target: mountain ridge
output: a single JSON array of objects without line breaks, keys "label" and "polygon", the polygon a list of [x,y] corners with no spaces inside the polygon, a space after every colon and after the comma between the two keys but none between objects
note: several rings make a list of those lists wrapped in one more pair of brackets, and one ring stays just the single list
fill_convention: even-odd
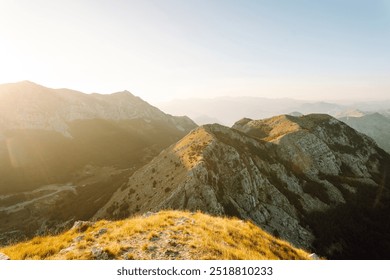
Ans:
[{"label": "mountain ridge", "polygon": [[185,114],[194,120],[198,120],[198,124],[206,124],[210,120],[216,120],[221,124],[229,126],[233,125],[237,120],[246,117],[256,119],[269,118],[276,115],[285,114],[296,111],[303,114],[322,113],[329,114],[335,117],[338,117],[360,111],[365,112],[381,112],[386,115],[390,107],[390,100],[389,100],[358,102],[354,100],[336,101],[322,101],[281,98],[249,97],[222,97],[206,98],[178,99],[167,102],[162,102],[157,105],[165,111],[174,114]]},{"label": "mountain ridge", "polygon": [[[340,217],[334,219],[334,223],[348,218],[343,215],[343,209],[360,207],[370,215],[375,211],[369,207],[377,201],[384,213],[388,213],[387,205],[390,195],[388,179],[381,188],[384,173],[390,162],[390,156],[379,149],[371,138],[359,133],[336,119],[327,115],[318,114],[299,117],[294,117],[285,115],[258,121],[243,119],[231,128],[216,124],[202,126],[192,131],[177,143],[164,150],[148,164],[133,174],[129,179],[126,186],[117,191],[106,205],[95,214],[95,219],[111,217],[118,218],[133,214],[164,209],[176,209],[199,210],[216,215],[227,215],[251,220],[265,230],[290,242],[296,246],[317,252],[331,258],[355,258],[364,257],[355,244],[350,244],[344,233],[335,231],[335,239],[329,240],[320,233],[325,230],[316,221],[315,215],[333,212]],[[381,235],[386,231],[380,228]],[[353,213],[354,220],[358,213]]]},{"label": "mountain ridge", "polygon": [[[279,115],[264,119],[241,118],[230,127],[217,124],[207,124],[199,127],[187,117],[175,117],[165,113],[125,90],[109,95],[83,93],[66,89],[51,89],[29,82],[22,83],[0,86],[0,232],[0,244],[7,244],[44,234],[55,234],[69,229],[76,220],[118,219],[169,209],[205,212],[212,215],[234,217],[252,222],[272,235],[288,241],[296,246],[332,259],[381,259],[389,257],[390,223],[390,182],[387,174],[390,169],[390,155],[376,145],[374,140],[327,114],[309,114]],[[305,104],[301,108],[321,106],[334,110],[333,104]],[[351,111],[354,115],[367,113]]]},{"label": "mountain ridge", "polygon": [[[53,130],[59,132],[68,137],[71,137],[68,123],[76,120],[95,119],[126,120],[141,118],[153,120],[165,120],[184,132],[187,128],[195,125],[188,117],[174,117],[161,111],[128,91],[117,92],[112,94],[86,94],[78,91],[66,89],[52,89],[30,82],[22,82],[16,83],[0,85],[0,119],[3,119],[3,129],[38,129]],[[11,108],[8,104],[12,104]]]},{"label": "mountain ridge", "polygon": [[285,259],[289,260],[298,259],[304,260],[310,258],[308,253],[294,247],[289,243],[271,236],[248,221],[211,216],[198,212],[163,211],[156,213],[150,213],[118,221],[101,221],[97,222],[77,221],[71,229],[56,236],[37,237],[29,241],[2,248],[0,250],[12,259],[80,259],[84,260],[101,259],[143,260],[147,259],[170,260],[174,259],[191,260],[198,260],[202,259],[211,260],[236,260]]}]

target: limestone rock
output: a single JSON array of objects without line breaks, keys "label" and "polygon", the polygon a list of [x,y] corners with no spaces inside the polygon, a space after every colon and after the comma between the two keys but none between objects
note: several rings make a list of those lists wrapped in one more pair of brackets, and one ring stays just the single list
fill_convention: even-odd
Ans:
[{"label": "limestone rock", "polygon": [[89,227],[93,226],[94,223],[89,221],[76,221],[73,226],[72,229],[73,229],[79,232],[83,232],[87,230]]},{"label": "limestone rock", "polygon": [[313,260],[320,260],[320,258],[317,254],[313,253],[309,255],[309,258]]},{"label": "limestone rock", "polygon": [[106,228],[102,228],[96,233],[95,233],[94,237],[97,238],[106,233],[107,233],[107,229]]},{"label": "limestone rock", "polygon": [[98,247],[92,247],[91,252],[92,255],[94,259],[101,260],[108,260],[109,258],[109,257],[108,253],[103,250],[102,248]]},{"label": "limestone rock", "polygon": [[0,260],[10,260],[10,258],[6,255],[5,254],[0,252]]}]

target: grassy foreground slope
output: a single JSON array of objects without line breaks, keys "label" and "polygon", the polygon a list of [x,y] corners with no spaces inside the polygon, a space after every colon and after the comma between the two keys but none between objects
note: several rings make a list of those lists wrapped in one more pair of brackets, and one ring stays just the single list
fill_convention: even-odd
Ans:
[{"label": "grassy foreground slope", "polygon": [[199,212],[195,213],[178,211],[162,211],[157,213],[148,213],[144,215],[118,221],[77,222],[71,230],[56,236],[37,237],[29,241],[2,248],[0,250],[12,259],[308,259],[308,253],[270,235],[250,222],[236,219],[209,216]]}]

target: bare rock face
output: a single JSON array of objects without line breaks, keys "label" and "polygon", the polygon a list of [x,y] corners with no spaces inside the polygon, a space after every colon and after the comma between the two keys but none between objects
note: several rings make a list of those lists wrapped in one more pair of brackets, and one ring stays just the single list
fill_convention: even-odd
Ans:
[{"label": "bare rock face", "polygon": [[[383,205],[381,214],[387,213],[386,203],[389,199],[389,181],[382,178],[390,164],[389,155],[380,150],[371,139],[355,131],[343,123],[327,115],[310,115],[300,117],[284,116],[255,121],[244,119],[236,123],[232,129],[219,125],[207,125],[197,128],[177,143],[162,152],[147,165],[136,172],[129,179],[127,187],[117,191],[108,203],[96,214],[94,218],[113,217],[124,217],[131,214],[164,209],[178,209],[199,210],[218,215],[236,216],[242,219],[249,219],[270,233],[292,242],[296,246],[314,250],[322,255],[334,257],[345,257],[350,248],[347,232],[361,216],[353,216],[361,210],[371,217],[371,210],[367,210],[378,198],[377,205]],[[336,232],[330,241],[326,239],[327,229],[339,224],[344,226],[346,222],[348,226]],[[349,226],[349,219],[353,220]]]},{"label": "bare rock face", "polygon": [[89,227],[93,226],[94,223],[89,221],[76,221],[73,226],[72,229],[73,229],[81,233],[81,232],[85,232]]},{"label": "bare rock face", "polygon": [[94,259],[99,260],[108,260],[109,258],[109,254],[102,249],[103,248],[97,247],[92,247],[91,252],[92,255]]},{"label": "bare rock face", "polygon": [[327,145],[319,138],[315,135],[304,131],[297,131],[297,132],[288,134],[274,142],[274,143],[278,144],[278,155],[283,159],[291,162],[295,166],[300,169],[301,172],[315,176],[320,172],[331,175],[338,175],[340,171],[335,156]]}]

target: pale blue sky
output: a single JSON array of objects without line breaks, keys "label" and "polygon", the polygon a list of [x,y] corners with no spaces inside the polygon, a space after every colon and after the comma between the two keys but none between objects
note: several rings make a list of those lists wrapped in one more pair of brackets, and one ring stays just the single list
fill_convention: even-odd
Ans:
[{"label": "pale blue sky", "polygon": [[153,1],[63,0],[0,0],[0,83],[29,80],[51,87],[66,87],[88,92],[108,93],[126,89],[150,102],[176,98],[226,96],[243,96],[284,97],[324,100],[337,99],[390,99],[390,0],[305,0],[255,0],[251,1],[211,0],[157,0]]}]

